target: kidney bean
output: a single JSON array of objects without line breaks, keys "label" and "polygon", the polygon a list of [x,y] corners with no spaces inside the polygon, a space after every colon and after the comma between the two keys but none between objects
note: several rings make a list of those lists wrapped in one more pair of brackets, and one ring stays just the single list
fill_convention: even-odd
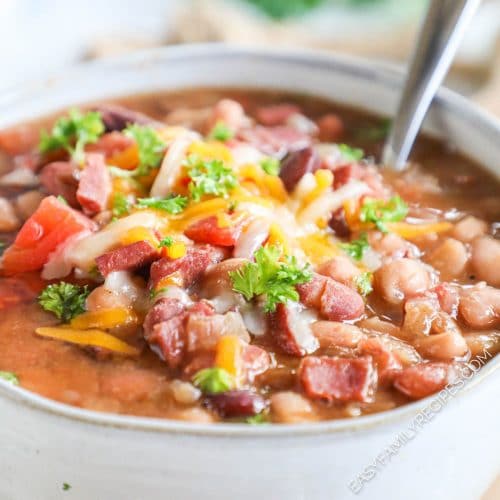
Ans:
[{"label": "kidney bean", "polygon": [[305,148],[292,152],[283,160],[279,175],[285,186],[288,191],[291,192],[300,180],[306,173],[313,172],[320,167],[320,160],[318,155],[312,147],[305,147]]},{"label": "kidney bean", "polygon": [[266,405],[265,400],[260,396],[248,390],[235,390],[217,394],[213,394],[206,396],[206,401],[208,406],[216,411],[222,418],[247,417],[255,415],[263,411]]}]

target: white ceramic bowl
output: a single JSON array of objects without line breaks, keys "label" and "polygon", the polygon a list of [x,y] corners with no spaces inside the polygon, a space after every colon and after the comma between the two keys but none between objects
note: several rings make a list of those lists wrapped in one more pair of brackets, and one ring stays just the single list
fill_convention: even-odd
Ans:
[{"label": "white ceramic bowl", "polygon": [[[0,381],[0,499],[5,500],[48,500],[63,498],[76,500],[239,499],[334,500],[362,497],[370,500],[413,499],[477,500],[500,470],[498,372],[500,356],[474,375],[457,395],[444,391],[439,397],[420,401],[389,412],[354,419],[301,425],[251,426],[240,424],[208,425],[97,413],[60,404]],[[278,88],[318,95],[374,112],[389,114],[394,110],[402,75],[365,61],[307,53],[265,52],[216,46],[189,46],[142,53],[115,60],[77,67],[50,79],[11,92],[0,98],[0,127],[87,101],[143,92],[201,86]],[[429,132],[441,136],[500,176],[500,125],[455,94],[442,90],[436,99],[426,127]],[[63,482],[72,486],[64,492]]]}]

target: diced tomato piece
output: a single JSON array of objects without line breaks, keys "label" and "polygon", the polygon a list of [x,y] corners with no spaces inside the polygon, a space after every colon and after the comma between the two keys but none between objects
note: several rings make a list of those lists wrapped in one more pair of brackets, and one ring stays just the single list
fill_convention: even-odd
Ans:
[{"label": "diced tomato piece", "polygon": [[38,270],[46,263],[50,254],[62,243],[70,237],[84,230],[95,230],[95,223],[54,196],[49,196],[43,200],[36,211],[25,223],[19,232],[14,242],[5,252],[2,259],[4,271],[8,274],[12,274]]},{"label": "diced tomato piece", "polygon": [[185,231],[186,236],[196,242],[201,243],[207,243],[218,246],[223,246],[225,247],[234,246],[242,230],[241,224],[232,225],[223,227],[219,227],[217,216],[212,216],[196,222],[189,226]]}]

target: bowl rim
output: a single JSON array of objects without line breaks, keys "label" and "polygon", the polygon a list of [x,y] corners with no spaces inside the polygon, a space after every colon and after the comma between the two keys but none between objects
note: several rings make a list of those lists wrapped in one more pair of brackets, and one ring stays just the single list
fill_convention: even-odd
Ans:
[{"label": "bowl rim", "polygon": [[[8,399],[13,403],[46,414],[72,421],[102,427],[109,427],[124,430],[180,435],[241,438],[295,438],[307,436],[336,435],[370,430],[398,422],[416,415],[439,399],[439,393],[394,409],[364,416],[297,424],[252,425],[236,423],[206,424],[169,419],[125,415],[84,409],[55,401],[0,379],[0,396]],[[80,64],[64,69],[64,77],[72,80],[81,72],[118,68],[144,62],[152,63],[179,58],[214,57],[249,57],[272,60],[278,64],[291,63],[319,68],[325,70],[332,69],[365,79],[374,79],[392,90],[399,89],[404,73],[397,66],[356,56],[341,55],[306,49],[269,49],[251,46],[237,46],[221,43],[203,43],[151,49]],[[475,126],[479,126],[489,136],[500,138],[500,121],[463,97],[448,89],[441,87],[434,101],[435,106],[464,114]],[[0,95],[0,105],[15,105],[15,101],[27,99],[31,93],[42,91],[45,86],[51,86],[63,72],[59,70],[40,80],[2,91]],[[456,394],[462,396],[489,377],[500,367],[500,356],[495,356]]]}]

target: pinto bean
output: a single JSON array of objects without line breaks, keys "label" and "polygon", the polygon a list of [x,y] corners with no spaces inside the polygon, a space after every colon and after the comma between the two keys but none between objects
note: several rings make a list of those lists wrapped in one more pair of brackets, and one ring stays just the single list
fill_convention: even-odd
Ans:
[{"label": "pinto bean", "polygon": [[451,233],[453,237],[462,242],[466,243],[470,242],[479,236],[483,235],[487,232],[488,228],[486,222],[475,217],[471,216],[467,216],[456,224]]},{"label": "pinto bean", "polygon": [[32,191],[28,191],[20,195],[16,199],[15,203],[16,213],[20,216],[22,220],[28,219],[36,210],[43,199],[44,195],[38,191],[34,190]]},{"label": "pinto bean", "polygon": [[200,423],[205,424],[209,423],[213,423],[215,419],[210,412],[202,408],[196,407],[192,407],[188,408],[185,408],[177,411],[172,414],[172,418],[185,421]]},{"label": "pinto bean", "polygon": [[404,320],[402,328],[405,338],[415,338],[429,334],[433,323],[439,313],[440,307],[439,303],[436,297],[433,296],[416,297],[408,300],[404,306]]},{"label": "pinto bean", "polygon": [[15,212],[13,207],[11,203],[8,199],[0,197],[0,232],[7,232],[14,231],[20,227],[21,222]]},{"label": "pinto bean", "polygon": [[311,147],[305,147],[305,148],[292,152],[283,160],[279,175],[285,186],[287,191],[291,192],[300,180],[306,173],[313,172],[320,167],[320,162],[319,157],[315,150]]},{"label": "pinto bean", "polygon": [[452,238],[447,238],[434,249],[427,257],[427,262],[439,271],[441,280],[449,281],[462,275],[465,270],[468,260],[468,254],[467,249],[464,244],[457,240]]},{"label": "pinto bean", "polygon": [[474,240],[471,245],[471,266],[477,278],[485,281],[489,284],[496,287],[500,287],[500,241],[488,236],[483,236]]},{"label": "pinto bean", "polygon": [[457,330],[450,330],[442,333],[430,335],[425,337],[419,338],[415,340],[414,345],[418,351],[422,356],[436,360],[441,360],[445,361],[463,358],[468,353],[468,346],[463,336]]},{"label": "pinto bean", "polygon": [[481,328],[494,327],[500,323],[500,290],[483,284],[480,284],[470,288],[463,289],[460,295],[459,314],[466,324],[471,327],[481,329]]},{"label": "pinto bean", "polygon": [[415,258],[419,256],[420,252],[416,246],[394,233],[383,234],[378,232],[370,232],[368,238],[371,247],[377,252],[386,257],[399,258],[406,257]]},{"label": "pinto bean", "polygon": [[345,323],[330,321],[317,321],[311,325],[312,331],[315,336],[318,340],[321,347],[326,348],[334,346],[353,348],[365,337],[361,329],[353,325]]},{"label": "pinto bean", "polygon": [[208,297],[214,297],[232,290],[233,284],[228,272],[236,271],[239,269],[249,261],[247,259],[237,258],[231,258],[215,264],[208,269],[207,270],[201,284],[204,295]]},{"label": "pinto bean", "polygon": [[212,113],[208,121],[208,130],[210,130],[219,122],[223,122],[227,127],[233,131],[236,131],[248,123],[248,119],[242,106],[239,102],[231,99],[223,99],[216,103],[212,111]]},{"label": "pinto bean", "polygon": [[199,389],[189,382],[182,381],[178,379],[174,379],[169,384],[169,389],[175,401],[181,404],[187,405],[191,405],[195,403],[201,396],[201,392]]},{"label": "pinto bean", "polygon": [[434,283],[434,277],[425,265],[418,261],[406,258],[389,261],[374,273],[374,287],[379,292],[383,299],[392,304],[401,304],[406,298],[423,292],[431,287]]},{"label": "pinto bean", "polygon": [[322,275],[327,276],[347,286],[353,286],[353,280],[361,274],[360,270],[348,257],[342,256],[336,256],[319,266],[317,272]]},{"label": "pinto bean", "polygon": [[364,319],[357,323],[358,327],[367,330],[371,331],[385,334],[390,335],[396,337],[400,337],[400,328],[391,322],[382,320],[376,316],[369,317],[371,318]]},{"label": "pinto bean", "polygon": [[235,390],[217,394],[208,395],[206,399],[208,406],[216,411],[223,418],[249,417],[257,414],[263,411],[266,406],[265,400],[259,395],[247,390]]},{"label": "pinto bean", "polygon": [[300,394],[290,391],[284,391],[273,394],[270,401],[271,407],[271,414],[274,422],[283,423],[299,423],[317,420],[317,416],[310,402]]},{"label": "pinto bean", "polygon": [[463,335],[470,351],[472,357],[488,355],[492,356],[500,352],[500,334],[496,331],[481,331],[477,332],[470,332]]}]

